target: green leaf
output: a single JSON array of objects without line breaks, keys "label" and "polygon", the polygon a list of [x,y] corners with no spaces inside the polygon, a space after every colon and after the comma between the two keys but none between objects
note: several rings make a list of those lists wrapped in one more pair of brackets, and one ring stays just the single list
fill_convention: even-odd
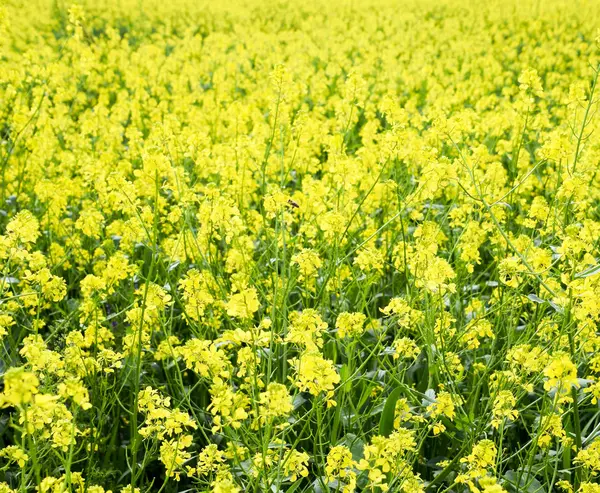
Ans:
[{"label": "green leaf", "polygon": [[521,470],[514,471],[509,469],[504,475],[504,477],[517,492],[537,493],[541,493],[545,490],[540,483],[533,475]]},{"label": "green leaf", "polygon": [[574,277],[577,279],[581,278],[585,278],[596,274],[600,272],[600,264],[591,267],[581,272],[577,273]]},{"label": "green leaf", "polygon": [[394,423],[396,404],[401,394],[401,387],[397,387],[390,393],[386,400],[382,413],[380,420],[379,433],[384,436],[388,436],[394,428]]},{"label": "green leaf", "polygon": [[[287,490],[287,493],[292,493],[298,489],[302,483],[301,481],[297,481],[293,483],[292,484]],[[282,491],[281,489],[280,491]]]},{"label": "green leaf", "polygon": [[347,447],[351,451],[353,460],[359,462],[363,458],[364,454],[364,448],[365,444],[363,440],[356,435],[352,433],[348,433],[339,443]]},{"label": "green leaf", "polygon": [[348,365],[349,364],[344,364],[341,369],[340,371],[340,375],[343,389],[347,393],[351,391],[352,387],[352,383],[350,369]]},{"label": "green leaf", "polygon": [[530,300],[534,302],[539,304],[543,304],[547,302],[536,295],[534,294],[530,294],[526,297]]}]

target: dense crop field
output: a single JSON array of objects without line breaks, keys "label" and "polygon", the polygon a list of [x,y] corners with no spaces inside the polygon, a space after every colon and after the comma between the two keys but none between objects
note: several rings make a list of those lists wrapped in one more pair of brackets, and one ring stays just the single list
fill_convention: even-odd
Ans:
[{"label": "dense crop field", "polygon": [[597,0],[401,0],[320,0],[200,2],[193,0],[6,0],[0,9],[0,493],[351,492],[454,493],[600,493],[600,129],[598,75],[600,56],[600,4]]}]

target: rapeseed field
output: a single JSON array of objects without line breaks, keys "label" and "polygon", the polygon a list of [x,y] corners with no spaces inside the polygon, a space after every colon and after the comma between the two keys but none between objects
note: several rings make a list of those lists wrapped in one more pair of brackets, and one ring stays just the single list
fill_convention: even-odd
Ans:
[{"label": "rapeseed field", "polygon": [[600,2],[593,0],[315,0],[210,2],[191,0],[4,0],[0,7],[0,493],[245,493],[522,493],[600,493],[600,107]]}]

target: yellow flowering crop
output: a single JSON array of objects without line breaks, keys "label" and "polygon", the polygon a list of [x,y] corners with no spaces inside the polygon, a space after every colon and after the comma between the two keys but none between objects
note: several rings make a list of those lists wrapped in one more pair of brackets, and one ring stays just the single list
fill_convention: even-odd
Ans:
[{"label": "yellow flowering crop", "polygon": [[541,493],[600,493],[600,89],[600,0],[315,0],[210,2],[205,0],[5,0],[0,3],[0,493],[280,493]]}]

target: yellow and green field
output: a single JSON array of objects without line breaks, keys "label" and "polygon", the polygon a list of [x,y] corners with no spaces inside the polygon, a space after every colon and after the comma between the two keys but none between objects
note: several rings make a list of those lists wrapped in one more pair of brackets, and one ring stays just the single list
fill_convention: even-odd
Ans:
[{"label": "yellow and green field", "polygon": [[355,493],[600,493],[600,88],[600,0],[259,0],[216,2],[189,0],[4,0],[0,5],[0,493]]}]

